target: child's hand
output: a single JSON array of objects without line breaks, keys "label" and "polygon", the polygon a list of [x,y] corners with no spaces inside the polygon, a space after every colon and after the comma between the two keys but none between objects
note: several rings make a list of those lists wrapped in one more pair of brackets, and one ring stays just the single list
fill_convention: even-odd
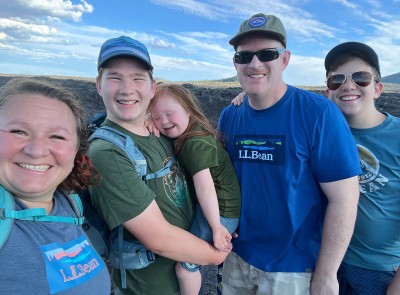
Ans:
[{"label": "child's hand", "polygon": [[244,92],[242,92],[235,97],[231,102],[231,104],[236,105],[234,106],[239,106],[243,103],[244,99],[245,95],[246,97],[246,92],[242,91]]},{"label": "child's hand", "polygon": [[213,236],[214,246],[219,250],[225,252],[229,252],[232,250],[232,246],[231,241],[232,237],[224,226],[220,224],[216,229],[213,229]]},{"label": "child's hand", "polygon": [[160,137],[160,133],[158,129],[156,127],[152,119],[151,114],[152,113],[148,113],[145,117],[145,119],[144,124],[146,128],[147,128],[149,132],[154,134],[156,137]]}]

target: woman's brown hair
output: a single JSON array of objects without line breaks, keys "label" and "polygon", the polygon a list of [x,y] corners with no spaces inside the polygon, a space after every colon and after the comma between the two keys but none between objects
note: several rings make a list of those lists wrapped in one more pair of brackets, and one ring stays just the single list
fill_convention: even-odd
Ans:
[{"label": "woman's brown hair", "polygon": [[89,185],[96,183],[100,178],[98,173],[91,163],[86,154],[88,147],[88,140],[87,142],[88,133],[84,111],[82,104],[76,96],[70,91],[54,82],[51,83],[46,80],[39,78],[14,78],[6,83],[0,90],[0,109],[10,99],[15,95],[26,94],[38,94],[53,99],[55,99],[67,105],[73,114],[75,119],[77,136],[78,140],[77,145],[77,154],[74,160],[74,166],[71,172],[68,176],[57,188],[70,192],[74,191],[78,192],[84,189]]}]

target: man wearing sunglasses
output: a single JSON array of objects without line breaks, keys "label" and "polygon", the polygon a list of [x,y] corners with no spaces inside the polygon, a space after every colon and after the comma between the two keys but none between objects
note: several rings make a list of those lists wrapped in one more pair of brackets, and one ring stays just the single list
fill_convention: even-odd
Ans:
[{"label": "man wearing sunglasses", "polygon": [[[326,57],[325,64],[327,79],[327,85],[326,94],[342,111],[350,127],[358,148],[362,173],[359,177],[360,185],[360,197],[356,224],[353,236],[338,273],[340,295],[356,294],[370,295],[384,295],[400,264],[400,142],[398,134],[400,134],[400,119],[389,114],[378,111],[375,106],[375,100],[378,99],[383,89],[383,85],[380,81],[381,74],[378,57],[374,50],[366,44],[355,42],[345,42],[333,48]],[[400,289],[396,290],[391,294],[400,294]],[[400,281],[400,273],[396,277]]]},{"label": "man wearing sunglasses", "polygon": [[343,116],[335,105],[326,98],[285,84],[282,75],[290,60],[290,51],[286,49],[287,38],[284,26],[276,16],[259,13],[242,23],[237,35],[230,40],[236,51],[233,60],[241,86],[247,94],[242,105],[226,107],[221,114],[219,128],[225,138],[227,149],[234,164],[241,185],[242,197],[242,209],[237,239],[233,240],[233,250],[224,263],[222,283],[222,294],[227,295],[267,294],[272,295],[338,295],[338,284],[336,274],[353,232],[359,194],[357,175],[361,172],[355,143]]}]

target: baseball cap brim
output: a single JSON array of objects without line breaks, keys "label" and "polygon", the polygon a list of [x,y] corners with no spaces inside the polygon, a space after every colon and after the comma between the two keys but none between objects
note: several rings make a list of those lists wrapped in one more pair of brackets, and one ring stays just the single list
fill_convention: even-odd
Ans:
[{"label": "baseball cap brim", "polygon": [[265,29],[256,30],[258,29],[252,29],[254,30],[244,32],[236,35],[236,36],[232,38],[229,42],[230,45],[236,46],[240,39],[241,39],[247,35],[253,33],[260,33],[264,34],[268,36],[275,36],[286,48],[285,36],[277,32],[270,31],[266,31]]},{"label": "baseball cap brim", "polygon": [[122,50],[118,51],[116,51],[108,55],[98,64],[98,69],[99,69],[109,60],[115,57],[120,56],[124,56],[133,57],[143,62],[146,67],[150,70],[152,70],[154,69],[152,65],[144,58],[137,54],[135,54],[130,50],[126,51]]}]

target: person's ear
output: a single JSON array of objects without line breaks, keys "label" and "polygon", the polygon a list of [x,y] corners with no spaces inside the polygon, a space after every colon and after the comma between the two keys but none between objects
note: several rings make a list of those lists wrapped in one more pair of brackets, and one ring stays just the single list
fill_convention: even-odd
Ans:
[{"label": "person's ear", "polygon": [[288,66],[291,54],[289,50],[285,50],[285,51],[282,55],[282,71],[284,71],[287,67]]},{"label": "person's ear", "polygon": [[101,91],[101,78],[102,77],[98,76],[96,78],[96,88],[99,95],[102,96]]},{"label": "person's ear", "polygon": [[155,80],[153,78],[152,83],[152,88],[151,86],[152,92],[152,99],[154,97],[156,89],[156,84],[157,84]]},{"label": "person's ear", "polygon": [[237,69],[237,65],[235,61],[235,59],[236,58],[232,57],[232,61],[235,68],[236,69]]},{"label": "person's ear", "polygon": [[381,82],[376,83],[375,81],[374,92],[374,98],[375,100],[379,98],[383,90],[384,86],[385,85]]}]

